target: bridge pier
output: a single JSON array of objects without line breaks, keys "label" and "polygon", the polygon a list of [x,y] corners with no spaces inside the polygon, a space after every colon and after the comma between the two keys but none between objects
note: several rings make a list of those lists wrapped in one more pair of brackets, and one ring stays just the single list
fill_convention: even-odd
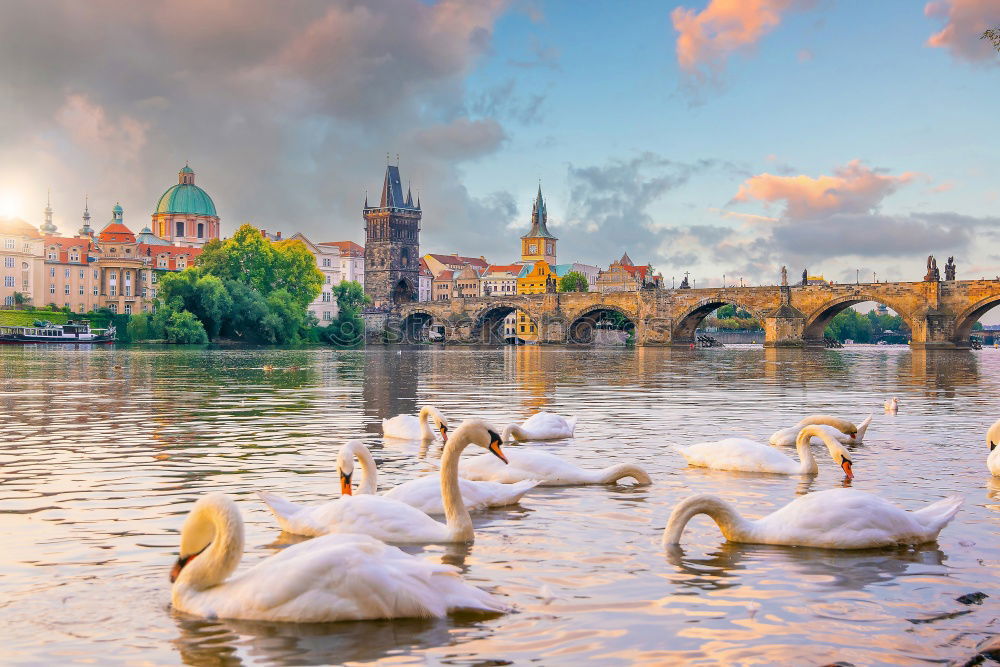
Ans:
[{"label": "bridge pier", "polygon": [[[806,341],[803,336],[805,329],[806,318],[800,311],[788,305],[783,305],[765,317],[762,323],[765,331],[764,342],[764,348],[799,348],[810,346],[810,341]],[[820,345],[824,344],[821,339]]]}]

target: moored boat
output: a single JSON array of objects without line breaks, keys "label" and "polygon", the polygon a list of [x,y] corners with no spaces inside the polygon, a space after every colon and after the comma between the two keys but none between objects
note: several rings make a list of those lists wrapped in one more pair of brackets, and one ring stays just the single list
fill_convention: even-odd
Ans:
[{"label": "moored boat", "polygon": [[34,326],[0,326],[0,344],[22,344],[45,343],[70,344],[98,344],[111,343],[115,341],[115,328],[111,325],[106,329],[91,329],[88,321],[71,321],[62,325],[36,321]]}]

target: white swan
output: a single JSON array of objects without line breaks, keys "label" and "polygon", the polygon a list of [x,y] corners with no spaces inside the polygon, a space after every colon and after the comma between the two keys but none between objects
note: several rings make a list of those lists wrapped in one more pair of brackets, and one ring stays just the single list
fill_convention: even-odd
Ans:
[{"label": "white swan", "polygon": [[182,527],[179,557],[171,571],[172,605],[176,610],[204,617],[286,622],[321,622],[412,617],[441,617],[454,610],[508,611],[506,604],[488,593],[465,583],[454,566],[430,563],[365,535],[339,535],[323,537],[293,545],[233,577],[244,551],[244,530],[242,518],[233,500],[223,493],[212,493],[197,500]]},{"label": "white swan", "polygon": [[812,425],[801,429],[796,440],[796,447],[800,458],[798,462],[775,448],[743,438],[730,438],[718,441],[701,443],[677,449],[690,465],[721,470],[759,472],[793,475],[798,474],[814,474],[818,472],[818,466],[810,448],[811,438],[815,436],[820,438],[827,447],[833,460],[842,468],[849,479],[853,477],[851,454],[833,437],[820,426]]},{"label": "white swan", "polygon": [[[475,538],[470,514],[463,501],[458,482],[458,466],[460,454],[470,444],[476,444],[485,448],[501,460],[505,460],[499,435],[484,421],[470,418],[457,428],[444,447],[439,483],[441,488],[446,523],[440,523],[418,509],[398,500],[376,495],[345,495],[335,500],[316,506],[298,505],[268,492],[257,492],[271,510],[283,531],[311,536],[333,533],[355,533],[369,535],[385,542],[416,543],[471,542]],[[348,491],[350,482],[342,478],[342,491]]]},{"label": "white swan", "polygon": [[384,419],[382,423],[383,434],[385,437],[410,440],[431,440],[434,436],[428,424],[428,417],[433,418],[434,422],[444,441],[447,442],[448,422],[442,413],[433,406],[423,406],[417,418],[411,415],[401,414],[389,419]]},{"label": "white swan", "polygon": [[893,397],[884,401],[884,410],[886,414],[897,414],[898,410],[899,402],[897,397]]},{"label": "white swan", "polygon": [[[458,482],[463,502],[468,510],[475,511],[493,507],[509,506],[518,502],[526,492],[538,484],[537,480],[527,480],[513,484],[504,484],[487,481],[473,481],[459,478]],[[362,475],[355,494],[376,494],[378,485],[377,465],[370,452],[361,441],[353,440],[344,444],[338,456],[338,468],[341,480],[341,494],[352,495],[351,486],[354,470],[354,458],[358,457]],[[427,475],[404,483],[384,493],[383,497],[405,503],[427,514],[445,514],[440,475]]]},{"label": "white swan", "polygon": [[[873,415],[869,415],[859,426],[855,426],[851,423],[837,418],[830,418],[819,414],[805,419],[834,419],[840,427],[820,422],[805,424],[800,423],[795,426],[777,431],[770,436],[769,443],[776,446],[788,446],[795,445],[798,434],[804,426],[809,425],[817,426],[822,430],[842,444],[849,445],[862,443],[867,429],[873,419]],[[817,437],[813,437],[812,444],[822,444],[822,441]]]},{"label": "white swan", "polygon": [[678,545],[686,524],[697,514],[706,514],[714,520],[726,539],[733,542],[840,549],[855,549],[920,544],[935,540],[942,529],[952,519],[962,503],[962,499],[954,495],[912,512],[906,511],[875,495],[849,488],[837,488],[806,494],[761,519],[749,520],[742,517],[731,504],[714,495],[704,494],[690,497],[680,502],[672,511],[663,535],[663,546]]},{"label": "white swan", "polygon": [[504,442],[519,441],[536,441],[569,438],[573,437],[578,417],[568,419],[550,412],[543,411],[533,415],[521,425],[512,424],[505,427],[503,434]]},{"label": "white swan", "polygon": [[1000,477],[1000,419],[992,425],[988,431],[986,440],[990,451],[987,460],[987,467],[993,476]]},{"label": "white swan", "polygon": [[640,467],[630,463],[613,465],[603,469],[584,469],[548,452],[533,450],[529,448],[512,448],[506,452],[508,465],[496,465],[490,456],[480,455],[462,460],[459,471],[461,475],[471,480],[489,480],[505,483],[515,483],[525,480],[540,480],[540,486],[559,486],[601,484],[612,484],[626,477],[631,478],[640,484],[647,484],[651,482],[649,475]]}]

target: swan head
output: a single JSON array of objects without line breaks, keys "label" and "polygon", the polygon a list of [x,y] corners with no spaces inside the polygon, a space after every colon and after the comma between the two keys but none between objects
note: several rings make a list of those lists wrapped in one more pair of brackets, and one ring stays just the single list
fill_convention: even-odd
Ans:
[{"label": "swan head", "polygon": [[852,455],[840,442],[835,439],[820,426],[807,426],[802,429],[799,434],[796,441],[797,447],[801,444],[808,444],[813,436],[818,437],[822,440],[827,447],[831,456],[837,464],[843,469],[848,480],[853,479],[853,468]]},{"label": "swan head", "polygon": [[178,557],[170,572],[170,581],[174,584],[189,564],[206,550],[216,538],[217,529],[215,520],[222,520],[237,525],[242,529],[242,520],[234,502],[228,495],[221,493],[212,493],[204,496],[195,502],[181,529],[180,547]]},{"label": "swan head", "polygon": [[432,406],[426,406],[422,408],[421,412],[427,414],[433,419],[438,430],[442,437],[444,443],[447,443],[449,427],[447,418],[437,409]]},{"label": "swan head", "polygon": [[509,463],[501,447],[503,439],[490,424],[480,419],[467,419],[456,429],[452,437],[458,439],[458,442],[464,442],[481,446],[496,456],[505,463]]},{"label": "swan head", "polygon": [[363,443],[359,440],[352,440],[345,443],[341,448],[338,454],[337,465],[341,488],[342,495],[352,495],[352,484],[351,480],[354,469],[354,458],[359,449],[366,449]]}]

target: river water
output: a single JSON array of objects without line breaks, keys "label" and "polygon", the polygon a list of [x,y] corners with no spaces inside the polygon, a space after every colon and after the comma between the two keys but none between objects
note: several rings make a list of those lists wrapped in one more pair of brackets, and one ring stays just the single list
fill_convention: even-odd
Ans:
[{"label": "river water", "polygon": [[[677,664],[918,664],[966,657],[982,639],[1000,632],[1000,482],[985,470],[985,429],[999,416],[1000,350],[932,354],[882,347],[822,351],[514,348],[317,350],[57,349],[0,349],[0,543],[0,662],[7,664],[332,664],[364,662],[458,664]],[[205,492],[222,490],[235,497],[248,525],[243,568],[289,544],[253,492],[269,488],[297,500],[316,502],[336,494],[335,453],[345,438],[362,437],[377,456],[383,488],[431,471],[439,448],[386,446],[380,438],[380,419],[417,409],[433,403],[453,420],[481,416],[499,427],[543,409],[580,417],[576,440],[538,445],[592,468],[626,460],[641,463],[654,479],[651,486],[551,488],[531,491],[517,507],[475,515],[476,542],[468,547],[407,548],[425,558],[460,565],[467,580],[507,598],[517,611],[500,617],[459,616],[437,621],[362,622],[306,626],[194,619],[170,610],[168,574],[178,549],[178,530],[191,503]],[[727,544],[706,516],[690,523],[681,554],[665,554],[659,543],[673,504],[692,493],[711,492],[730,500],[747,516],[762,516],[801,494],[843,485],[843,474],[817,446],[820,474],[812,479],[689,469],[671,446],[736,434],[761,439],[815,411],[861,420],[875,411],[867,437],[855,452],[855,488],[877,493],[910,510],[956,492],[966,503],[938,541],[917,548],[847,552]],[[898,416],[882,415],[882,401],[892,395],[901,399]],[[955,598],[977,591],[989,595],[981,604],[964,604]]]}]

